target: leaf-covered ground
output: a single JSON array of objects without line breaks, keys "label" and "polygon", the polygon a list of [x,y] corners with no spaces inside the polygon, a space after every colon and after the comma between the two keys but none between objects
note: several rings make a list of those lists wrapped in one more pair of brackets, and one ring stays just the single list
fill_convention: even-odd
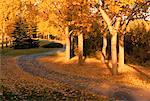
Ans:
[{"label": "leaf-covered ground", "polygon": [[150,68],[145,68],[134,66],[134,67],[130,65],[129,66],[127,65],[124,66],[122,71],[119,75],[115,76],[112,76],[111,71],[110,73],[110,68],[107,67],[106,64],[101,63],[100,61],[94,58],[87,58],[82,66],[78,66],[77,62],[77,58],[76,57],[72,59],[68,62],[66,62],[64,58],[64,54],[60,54],[57,56],[49,56],[41,58],[38,59],[39,64],[40,62],[44,64],[46,69],[49,70],[53,69],[54,70],[61,72],[66,72],[72,74],[79,75],[77,76],[82,76],[95,79],[99,79],[105,81],[106,81],[111,84],[122,84],[130,87],[134,87],[144,89],[150,89]]},{"label": "leaf-covered ground", "polygon": [[[20,99],[40,101],[59,101],[63,100],[68,101],[103,101],[114,98],[117,99],[122,99],[130,101],[143,101],[150,100],[149,94],[150,92],[150,80],[149,75],[145,75],[142,73],[128,66],[123,67],[124,71],[117,76],[113,76],[105,64],[103,64],[99,61],[93,58],[87,58],[82,66],[77,65],[77,58],[73,58],[70,62],[66,62],[64,58],[64,53],[60,54],[56,54],[48,56],[44,55],[44,57],[40,57],[31,55],[27,55],[17,58],[11,58],[7,57],[2,59],[2,71],[3,75],[2,82],[2,87],[4,92],[3,99],[14,100],[20,100]],[[146,74],[149,74],[149,72],[144,72],[150,70],[140,69]]]},{"label": "leaf-covered ground", "polygon": [[[44,64],[46,66],[42,67],[49,71],[52,70],[61,73],[69,75],[76,75],[76,76],[81,78],[81,79],[74,77],[73,78],[76,83],[78,80],[79,89],[82,84],[82,88],[87,89],[90,91],[97,93],[100,93],[107,96],[108,97],[116,97],[116,99],[119,95],[119,99],[125,99],[120,97],[122,96],[125,97],[125,96],[132,101],[133,101],[133,98],[136,101],[146,100],[150,100],[149,94],[150,92],[150,74],[149,76],[150,69],[146,68],[142,68],[137,66],[133,66],[136,68],[130,67],[132,66],[125,65],[122,70],[122,71],[123,72],[116,76],[112,76],[112,75],[109,69],[107,66],[94,58],[87,58],[82,66],[78,66],[76,57],[72,59],[71,60],[70,62],[66,62],[64,58],[64,54],[60,54],[56,56],[49,56],[41,58],[38,59],[38,62],[40,62]],[[81,80],[82,78],[88,78],[88,80],[87,81],[83,80],[85,79]],[[73,81],[72,85],[75,84]],[[72,80],[71,76],[70,77]],[[86,83],[88,84],[87,86]]]},{"label": "leaf-covered ground", "polygon": [[84,100],[93,101],[97,101],[97,100],[102,101],[106,101],[108,100],[104,97],[78,89],[75,89],[66,84],[52,80],[48,80],[37,76],[33,76],[32,74],[25,72],[21,69],[17,67],[16,62],[16,58],[12,58],[8,57],[2,59],[2,81],[1,88],[3,91],[3,96],[1,96],[0,100],[13,101],[86,101]]}]

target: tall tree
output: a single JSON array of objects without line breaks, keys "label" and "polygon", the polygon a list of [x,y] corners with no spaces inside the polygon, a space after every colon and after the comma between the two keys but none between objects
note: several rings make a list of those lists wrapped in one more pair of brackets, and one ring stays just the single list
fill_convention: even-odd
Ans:
[{"label": "tall tree", "polygon": [[69,27],[67,25],[65,30],[66,38],[66,60],[68,61],[71,57],[71,43],[69,31]]},{"label": "tall tree", "polygon": [[[99,2],[99,10],[103,18],[107,24],[109,31],[110,32],[112,36],[111,40],[111,44],[112,60],[112,67],[113,73],[114,75],[118,74],[117,63],[117,51],[116,47],[117,43],[117,35],[119,32],[120,29],[121,31],[121,32],[125,33],[126,26],[128,22],[136,16],[137,17],[141,17],[140,14],[141,9],[143,9],[143,11],[146,11],[147,8],[149,3],[145,1],[141,0],[121,0],[117,1],[111,0],[101,0],[97,1],[97,0],[95,1]],[[120,47],[120,60],[120,64],[124,64],[124,52],[122,47]],[[123,43],[123,36],[120,41],[120,46],[122,41]],[[121,24],[122,23],[123,21],[123,24]],[[123,55],[123,58],[121,58],[122,57]],[[121,25],[120,27],[120,23]],[[145,4],[147,5],[144,5]],[[113,23],[114,22],[116,23]]]},{"label": "tall tree", "polygon": [[[0,32],[2,39],[2,47],[3,49],[4,41],[6,40],[3,40],[7,37],[5,36],[11,33],[6,32],[9,31],[7,29],[8,27],[7,26],[14,22],[15,22],[16,19],[18,14],[19,8],[20,3],[19,0],[14,0],[16,1],[12,0],[7,1],[5,0],[1,0],[0,3],[0,10],[1,8],[0,12],[0,16],[1,14],[0,19],[0,24],[1,22],[0,26],[1,34]],[[13,25],[13,23],[11,26],[12,29]]]},{"label": "tall tree", "polygon": [[13,41],[13,45],[15,49],[30,48],[30,44],[32,43],[24,41],[26,40],[30,40],[29,29],[28,28],[28,24],[25,20],[20,17],[18,20],[19,21],[16,21],[14,33],[13,31],[12,36],[14,40]]},{"label": "tall tree", "polygon": [[38,9],[36,5],[34,4],[36,3],[28,2],[30,3],[26,3],[26,9],[24,17],[25,20],[26,18],[26,21],[28,24],[29,31],[29,35],[32,36],[33,34],[37,34],[37,21]]},{"label": "tall tree", "polygon": [[[67,42],[65,43],[68,43],[70,39],[70,35],[72,31],[73,33],[73,34],[81,36],[81,37],[78,39],[82,39],[81,38],[82,36],[82,38],[83,39],[83,35],[80,35],[87,32],[87,27],[88,29],[91,25],[89,24],[90,20],[90,17],[87,16],[90,14],[89,9],[90,6],[89,5],[87,2],[88,1],[76,0],[72,0],[72,2],[69,1],[71,0],[66,0],[66,1],[62,3],[63,2],[56,3],[56,2],[54,3],[55,13],[58,17],[59,21],[58,25],[59,25],[63,28],[62,26],[65,25],[64,27],[68,27],[69,28],[68,32],[65,33],[67,38],[66,37],[67,41],[66,39]],[[84,40],[78,40],[80,41],[78,45],[83,45],[83,41]],[[65,44],[69,46],[66,47],[71,47],[70,46],[70,44]],[[66,52],[67,54],[71,52]],[[78,47],[82,47],[84,46],[80,46]],[[79,51],[81,52],[84,50]],[[61,21],[62,25],[60,23]],[[84,49],[82,48],[81,48],[79,49]],[[70,33],[69,35],[67,34]],[[70,48],[66,48],[68,49]],[[67,51],[69,50],[65,50]],[[68,54],[67,56],[69,56]],[[80,61],[80,59],[78,60]],[[80,63],[82,62],[78,62]],[[83,58],[83,55],[82,56]]]},{"label": "tall tree", "polygon": [[137,19],[141,19],[145,20],[147,18],[147,14],[149,11],[148,12],[150,2],[145,0],[146,1],[142,0],[140,1],[135,2],[135,4],[134,4],[130,7],[130,11],[128,15],[128,13],[124,13],[126,14],[122,17],[122,21],[121,26],[119,30],[119,71],[124,71],[124,67],[123,69],[124,63],[124,35],[125,37],[127,27],[130,21]]},{"label": "tall tree", "polygon": [[115,76],[118,72],[117,65],[117,48],[116,50],[117,42],[117,31],[119,27],[121,19],[119,18],[121,17],[117,17],[116,20],[115,26],[112,25],[112,23],[111,19],[107,14],[101,7],[100,5],[99,9],[103,18],[106,22],[108,26],[108,28],[112,36],[111,39],[111,50],[112,64],[112,72]]},{"label": "tall tree", "polygon": [[80,33],[78,35],[78,64],[81,65],[83,64],[83,42],[84,38],[83,40],[83,35],[84,34]]}]

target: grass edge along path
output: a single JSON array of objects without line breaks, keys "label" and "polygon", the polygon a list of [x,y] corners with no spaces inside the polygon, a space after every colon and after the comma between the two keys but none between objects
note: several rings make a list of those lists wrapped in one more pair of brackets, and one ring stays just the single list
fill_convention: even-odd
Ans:
[{"label": "grass edge along path", "polygon": [[26,49],[18,49],[6,48],[2,50],[0,50],[1,55],[4,56],[15,56],[24,55],[28,55],[42,53],[47,52],[51,50],[55,50],[57,48],[40,48],[42,47],[38,48]]}]

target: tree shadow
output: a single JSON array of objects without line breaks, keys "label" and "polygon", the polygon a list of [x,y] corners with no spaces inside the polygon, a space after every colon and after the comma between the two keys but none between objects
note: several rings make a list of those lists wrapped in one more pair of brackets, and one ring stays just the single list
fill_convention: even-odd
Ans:
[{"label": "tree shadow", "polygon": [[147,74],[139,68],[135,66],[131,65],[128,64],[128,66],[132,67],[132,68],[142,75],[149,79],[150,79],[150,75]]},{"label": "tree shadow", "polygon": [[110,97],[111,99],[117,101],[115,100],[120,101],[135,101],[133,97],[127,92],[123,91],[116,91],[118,92],[114,92]]},{"label": "tree shadow", "polygon": [[112,75],[113,75],[112,68],[109,64],[110,62],[110,60],[106,60],[108,61],[104,60],[106,61],[104,62],[107,67]]}]

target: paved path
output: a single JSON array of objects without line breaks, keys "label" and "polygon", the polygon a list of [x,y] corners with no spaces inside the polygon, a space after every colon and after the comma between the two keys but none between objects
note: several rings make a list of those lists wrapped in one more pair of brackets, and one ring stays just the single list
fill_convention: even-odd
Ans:
[{"label": "paved path", "polygon": [[105,88],[100,85],[109,82],[105,80],[104,80],[89,78],[81,76],[68,73],[68,72],[51,69],[52,70],[47,70],[44,68],[46,65],[36,60],[37,58],[46,56],[50,54],[54,54],[55,53],[64,51],[64,49],[56,49],[58,50],[53,50],[49,52],[37,54],[31,55],[25,55],[17,57],[17,65],[21,68],[26,72],[30,73],[33,75],[48,79],[49,80],[55,80],[55,81],[70,85],[71,87],[84,90],[98,94],[99,94],[110,97],[111,98],[115,97],[122,101],[150,101],[150,97],[147,94],[149,93],[150,95],[150,92],[146,92],[146,90],[143,94],[143,91],[136,89],[130,88],[120,85],[111,85],[110,87],[106,88]]}]

